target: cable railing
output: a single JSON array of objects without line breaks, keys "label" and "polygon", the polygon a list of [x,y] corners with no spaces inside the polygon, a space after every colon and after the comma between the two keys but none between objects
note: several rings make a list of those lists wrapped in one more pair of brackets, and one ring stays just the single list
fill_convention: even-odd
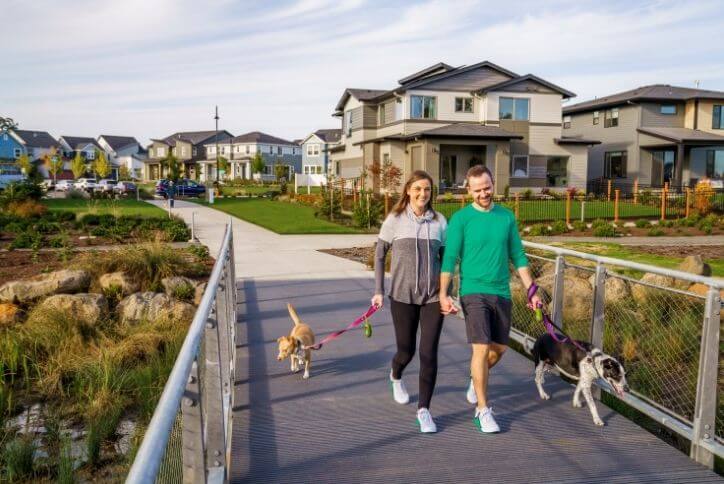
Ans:
[{"label": "cable railing", "polygon": [[[724,313],[721,296],[724,280],[629,261],[610,258],[524,241],[531,269],[540,288],[540,294],[555,322],[574,338],[586,341],[621,360],[625,368],[630,390],[620,400],[691,442],[690,457],[712,469],[715,456],[724,457],[724,382],[718,379],[724,348],[719,346],[721,317]],[[516,277],[511,278],[513,306],[511,338],[526,349],[546,330],[526,306],[527,296],[521,281]],[[605,382],[599,381],[599,387],[614,397],[618,398]],[[456,291],[460,284],[456,279],[452,288]]]},{"label": "cable railing", "polygon": [[183,344],[126,479],[126,483],[169,483],[174,482],[219,483],[228,481],[231,456],[232,415],[235,350],[236,295],[232,225],[226,227],[221,247],[205,291]]}]

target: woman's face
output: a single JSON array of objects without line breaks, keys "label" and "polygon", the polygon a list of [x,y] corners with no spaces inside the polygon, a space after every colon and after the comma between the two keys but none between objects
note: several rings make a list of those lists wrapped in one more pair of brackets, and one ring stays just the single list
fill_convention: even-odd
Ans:
[{"label": "woman's face", "polygon": [[431,183],[426,179],[421,179],[412,183],[412,185],[408,188],[407,193],[409,197],[411,206],[415,211],[420,212],[424,211],[427,204],[430,200],[431,196]]}]

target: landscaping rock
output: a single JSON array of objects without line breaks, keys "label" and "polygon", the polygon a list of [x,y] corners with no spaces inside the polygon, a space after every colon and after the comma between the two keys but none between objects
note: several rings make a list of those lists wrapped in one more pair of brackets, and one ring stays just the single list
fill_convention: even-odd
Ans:
[{"label": "landscaping rock", "polygon": [[546,275],[553,274],[555,271],[555,263],[548,261],[542,261],[538,259],[529,259],[529,262],[534,278],[542,277]]},{"label": "landscaping rock", "polygon": [[17,306],[11,303],[0,303],[0,327],[10,326],[19,322],[22,313],[21,309]]},{"label": "landscaping rock", "polygon": [[127,418],[120,421],[117,429],[116,430],[116,434],[118,438],[114,445],[116,452],[121,455],[127,455],[131,448],[131,441],[137,425],[135,421]]},{"label": "landscaping rock", "polygon": [[[631,297],[631,290],[626,280],[615,277],[607,277],[605,283],[605,304],[620,303]],[[595,274],[588,279],[592,289],[594,287],[595,281]]]},{"label": "landscaping rock", "polygon": [[166,294],[173,297],[176,293],[176,291],[185,286],[192,288],[196,285],[194,281],[188,278],[180,276],[175,276],[162,279],[161,283],[163,287]]},{"label": "landscaping rock", "polygon": [[[643,284],[632,283],[630,286],[632,295],[637,304],[645,304],[650,298],[663,297],[666,295],[659,289],[653,288]],[[647,273],[639,280],[642,282],[666,288],[674,287],[675,283],[674,278],[652,273]]]},{"label": "landscaping rock", "polygon": [[[692,293],[697,294],[703,297],[707,297],[709,289],[709,286],[702,284],[697,283],[690,286],[687,290]],[[724,290],[720,290],[720,298],[724,301]],[[720,311],[720,318],[724,318],[724,307]]]},{"label": "landscaping rock", "polygon": [[680,264],[677,269],[684,272],[688,272],[693,274],[707,277],[711,276],[711,268],[708,264],[704,262],[701,256],[697,255],[692,255],[686,257]]},{"label": "landscaping rock", "polygon": [[38,276],[29,279],[17,281],[9,281],[0,288],[0,302],[25,303],[36,299],[54,294],[71,293],[76,293],[86,291],[90,285],[91,279],[90,274],[85,271],[79,270],[61,270]]},{"label": "landscaping rock", "polygon": [[197,285],[195,289],[194,302],[195,306],[199,306],[202,298],[207,286],[207,282],[202,282]]},{"label": "landscaping rock", "polygon": [[83,294],[60,294],[51,296],[44,300],[38,307],[57,310],[64,313],[70,314],[89,323],[94,324],[104,315],[108,312],[108,302],[102,294],[87,293]]},{"label": "landscaping rock", "polygon": [[166,294],[149,292],[140,292],[131,295],[123,299],[119,304],[117,308],[121,321],[133,323],[148,320],[154,321],[164,318],[169,318],[187,321],[192,321],[196,308],[191,304],[179,301]]},{"label": "landscaping rock", "polygon": [[124,272],[114,272],[101,275],[99,279],[99,284],[104,291],[108,291],[115,287],[120,288],[122,296],[126,296],[132,294],[140,290],[140,284],[132,279],[129,275]]},{"label": "landscaping rock", "polygon": [[[564,277],[563,300],[563,313],[564,320],[582,320],[590,318],[593,300],[591,286],[587,280],[576,277]],[[536,282],[545,293],[552,299],[555,276],[551,274],[538,279]],[[552,312],[552,300],[548,310]]]}]

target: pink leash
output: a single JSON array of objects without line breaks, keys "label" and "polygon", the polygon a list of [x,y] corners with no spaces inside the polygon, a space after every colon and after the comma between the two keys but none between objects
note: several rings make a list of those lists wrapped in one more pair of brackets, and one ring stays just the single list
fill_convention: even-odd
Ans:
[{"label": "pink leash", "polygon": [[[547,331],[556,342],[561,343],[569,342],[585,353],[589,352],[584,348],[574,339],[569,336],[559,327],[553,322],[545,311],[543,311],[541,305],[537,309],[541,311],[543,324]],[[538,284],[532,283],[528,290],[528,301],[531,302],[533,295],[535,295],[538,289]],[[558,330],[564,337],[559,337],[554,330]]]},{"label": "pink leash", "polygon": [[370,306],[364,314],[351,323],[345,328],[341,330],[335,332],[331,334],[326,337],[320,342],[310,346],[303,346],[304,349],[318,350],[325,344],[337,338],[341,335],[349,330],[354,328],[358,326],[368,319],[371,315],[375,313],[379,308],[375,306]]}]

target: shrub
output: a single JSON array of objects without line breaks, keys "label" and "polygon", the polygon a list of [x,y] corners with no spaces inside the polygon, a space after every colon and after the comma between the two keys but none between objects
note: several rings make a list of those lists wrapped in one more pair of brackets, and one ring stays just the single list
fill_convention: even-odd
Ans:
[{"label": "shrub", "polygon": [[332,217],[338,220],[341,216],[341,210],[339,193],[334,191],[334,197],[330,197],[330,191],[327,187],[323,187],[321,194],[321,199],[316,211],[315,212],[316,217],[329,220]]},{"label": "shrub", "polygon": [[181,284],[173,288],[173,297],[180,300],[189,302],[194,300],[195,292],[195,288],[190,284]]},{"label": "shrub", "polygon": [[598,237],[615,237],[616,233],[615,228],[609,224],[600,225],[593,227],[593,236]]},{"label": "shrub", "polygon": [[696,212],[689,214],[689,217],[682,218],[677,221],[677,224],[684,227],[691,227],[696,226],[700,219],[701,218],[697,212]]},{"label": "shrub", "polygon": [[658,227],[652,227],[648,232],[648,236],[657,237],[655,236],[660,236],[664,235],[665,232],[660,228]]},{"label": "shrub", "polygon": [[42,237],[39,233],[34,231],[29,230],[27,231],[18,233],[15,238],[11,243],[9,247],[11,249],[19,249],[23,248],[38,249],[42,246]]},{"label": "shrub", "polygon": [[638,228],[645,228],[650,226],[651,225],[649,221],[646,219],[638,219],[637,221],[636,219],[635,226]]},{"label": "shrub", "polygon": [[175,242],[188,241],[190,237],[190,230],[183,221],[177,219],[173,219],[168,221],[164,224],[163,230],[166,240]]},{"label": "shrub", "polygon": [[25,199],[27,200],[13,201],[7,204],[6,208],[9,214],[22,218],[42,217],[47,211],[47,207],[35,200],[31,199]]},{"label": "shrub", "polygon": [[97,226],[98,227],[93,227],[90,231],[90,235],[92,236],[99,237],[103,237],[107,236],[108,231],[107,229],[103,227]]},{"label": "shrub", "polygon": [[42,219],[33,226],[34,230],[40,233],[45,234],[56,233],[60,231],[60,224],[56,222],[52,222]]},{"label": "shrub", "polygon": [[17,234],[26,230],[30,226],[30,222],[23,220],[15,222],[11,222],[4,227],[4,231]]},{"label": "shrub", "polygon": [[592,228],[595,229],[599,227],[606,226],[610,226],[610,223],[605,220],[601,219],[595,219],[592,223]]},{"label": "shrub", "polygon": [[82,225],[87,226],[96,226],[100,224],[100,220],[99,215],[91,213],[87,213],[87,214],[82,215],[79,220]]},{"label": "shrub", "polygon": [[562,220],[556,220],[551,226],[550,236],[551,235],[556,235],[566,233],[569,231],[567,224]]},{"label": "shrub", "polygon": [[508,199],[510,196],[510,186],[505,184],[504,191],[503,195],[505,199]]},{"label": "shrub", "polygon": [[358,227],[365,228],[374,227],[380,224],[384,209],[383,202],[370,193],[362,193],[357,204],[354,208],[353,215],[354,224]]},{"label": "shrub", "polygon": [[49,212],[48,217],[58,222],[71,222],[76,220],[76,215],[73,211],[60,210]]},{"label": "shrub", "polygon": [[105,227],[109,227],[116,224],[116,218],[114,215],[110,214],[102,214],[98,215],[98,224],[101,226]]},{"label": "shrub", "polygon": [[659,199],[658,198],[653,196],[651,190],[649,189],[645,189],[640,192],[638,196],[638,200],[641,204],[645,205],[654,204],[654,202]]},{"label": "shrub", "polygon": [[524,200],[529,200],[533,197],[533,193],[531,189],[527,189],[522,192],[521,193],[521,198]]},{"label": "shrub", "polygon": [[30,200],[39,201],[44,193],[41,186],[31,180],[22,180],[24,181],[12,182],[7,185],[0,196],[0,206],[6,207],[13,202],[21,202]]},{"label": "shrub", "polygon": [[202,262],[206,260],[209,256],[209,249],[204,245],[198,244],[194,244],[189,246],[187,250],[195,257],[197,261]]},{"label": "shrub", "polygon": [[52,248],[62,248],[71,246],[69,237],[66,233],[61,233],[49,239],[47,245]]},{"label": "shrub", "polygon": [[659,227],[668,228],[670,228],[674,226],[674,221],[672,220],[663,220],[659,221]]},{"label": "shrub", "polygon": [[576,220],[572,222],[572,223],[574,230],[579,231],[586,231],[588,227],[585,221],[577,220]]},{"label": "shrub", "polygon": [[548,235],[549,231],[547,226],[543,224],[535,224],[530,227],[530,229],[528,233],[529,236],[543,236]]},{"label": "shrub", "polygon": [[67,192],[66,197],[67,199],[78,200],[85,200],[90,198],[90,195],[86,192],[85,191],[73,188]]},{"label": "shrub", "polygon": [[32,477],[33,471],[33,455],[35,451],[35,445],[31,437],[18,437],[8,443],[5,447],[2,458],[5,470],[4,474],[9,482],[14,482]]}]

